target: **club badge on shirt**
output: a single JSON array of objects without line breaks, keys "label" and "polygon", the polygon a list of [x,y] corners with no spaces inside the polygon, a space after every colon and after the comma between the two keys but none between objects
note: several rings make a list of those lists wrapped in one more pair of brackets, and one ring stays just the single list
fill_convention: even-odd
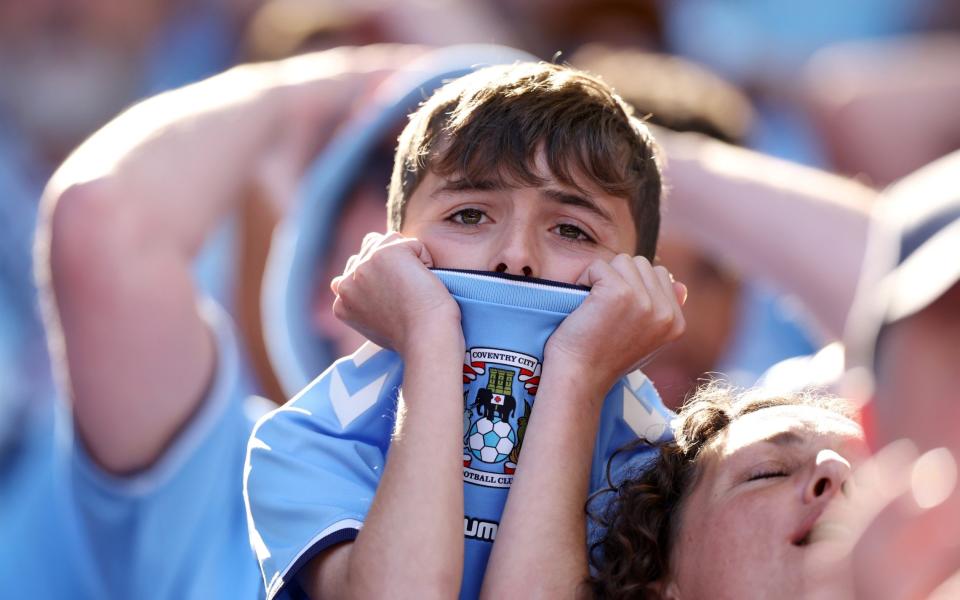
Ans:
[{"label": "club badge on shirt", "polygon": [[540,380],[541,364],[537,357],[511,350],[477,347],[466,351],[463,368],[464,400],[464,426],[463,477],[465,482],[486,487],[503,488],[510,487],[519,457],[525,431]]}]

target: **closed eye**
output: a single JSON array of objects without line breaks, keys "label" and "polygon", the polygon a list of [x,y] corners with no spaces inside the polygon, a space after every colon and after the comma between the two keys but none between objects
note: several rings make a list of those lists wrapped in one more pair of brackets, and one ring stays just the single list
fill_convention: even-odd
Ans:
[{"label": "closed eye", "polygon": [[789,475],[786,471],[782,470],[765,470],[750,475],[746,481],[754,481],[758,480],[775,478],[780,477],[785,477]]}]

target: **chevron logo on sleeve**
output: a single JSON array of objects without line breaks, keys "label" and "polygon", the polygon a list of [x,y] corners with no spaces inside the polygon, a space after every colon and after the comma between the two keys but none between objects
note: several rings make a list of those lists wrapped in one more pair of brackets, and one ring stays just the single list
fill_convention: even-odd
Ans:
[{"label": "chevron logo on sleeve", "polygon": [[329,396],[330,404],[343,429],[348,428],[353,421],[377,404],[381,398],[391,371],[399,365],[399,357],[382,349],[374,344],[367,342],[350,357],[337,362],[329,371]]},{"label": "chevron logo on sleeve", "polygon": [[644,437],[648,439],[657,439],[662,436],[668,427],[670,417],[667,410],[663,406],[650,381],[641,371],[635,370],[627,375],[621,382],[622,392],[622,414],[624,420],[638,437]]}]

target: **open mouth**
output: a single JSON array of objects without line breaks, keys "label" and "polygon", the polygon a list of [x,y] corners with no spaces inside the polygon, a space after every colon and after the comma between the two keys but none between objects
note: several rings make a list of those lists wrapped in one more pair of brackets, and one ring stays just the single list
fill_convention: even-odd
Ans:
[{"label": "open mouth", "polygon": [[850,536],[850,529],[844,524],[833,520],[827,521],[821,520],[802,530],[792,540],[793,545],[799,547],[804,547],[814,543],[825,541],[840,541]]},{"label": "open mouth", "polygon": [[819,522],[825,508],[821,507],[808,514],[791,538],[791,542],[794,546],[801,547],[805,547],[815,540],[815,532],[818,528]]}]

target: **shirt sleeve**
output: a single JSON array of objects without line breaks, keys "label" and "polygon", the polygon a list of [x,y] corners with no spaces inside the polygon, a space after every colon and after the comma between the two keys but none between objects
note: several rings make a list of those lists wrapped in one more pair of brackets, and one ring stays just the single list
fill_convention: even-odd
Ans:
[{"label": "shirt sleeve", "polygon": [[94,554],[103,586],[113,597],[160,598],[257,597],[258,586],[256,564],[248,546],[241,490],[244,449],[258,407],[242,374],[237,343],[229,317],[213,302],[205,301],[201,306],[202,315],[215,335],[218,353],[217,370],[208,393],[197,412],[153,466],[132,476],[116,476],[102,470],[92,461],[80,440],[75,435],[69,413],[62,403],[59,420],[61,452],[66,458],[68,493],[72,494],[80,522]]},{"label": "shirt sleeve", "polygon": [[277,597],[280,592],[297,592],[296,574],[311,558],[332,545],[355,538],[367,514],[381,476],[395,419],[397,395],[402,377],[402,365],[398,355],[368,342],[352,356],[339,360],[286,405],[268,414],[258,422],[249,441],[244,484],[250,539],[259,563],[268,598]]},{"label": "shirt sleeve", "polygon": [[668,440],[673,437],[672,424],[675,414],[665,407],[653,384],[647,376],[639,370],[635,370],[620,380],[608,394],[604,403],[594,451],[588,512],[588,540],[593,543],[604,533],[596,518],[605,512],[614,495],[614,490],[624,479],[637,476],[657,456],[657,449],[650,444]]},{"label": "shirt sleeve", "polygon": [[609,476],[618,472],[638,453],[649,452],[649,446],[638,441],[656,442],[672,437],[671,423],[676,414],[665,407],[651,380],[641,370],[636,370],[623,377],[610,391],[604,401],[594,452],[591,480],[591,492],[609,486]]}]

